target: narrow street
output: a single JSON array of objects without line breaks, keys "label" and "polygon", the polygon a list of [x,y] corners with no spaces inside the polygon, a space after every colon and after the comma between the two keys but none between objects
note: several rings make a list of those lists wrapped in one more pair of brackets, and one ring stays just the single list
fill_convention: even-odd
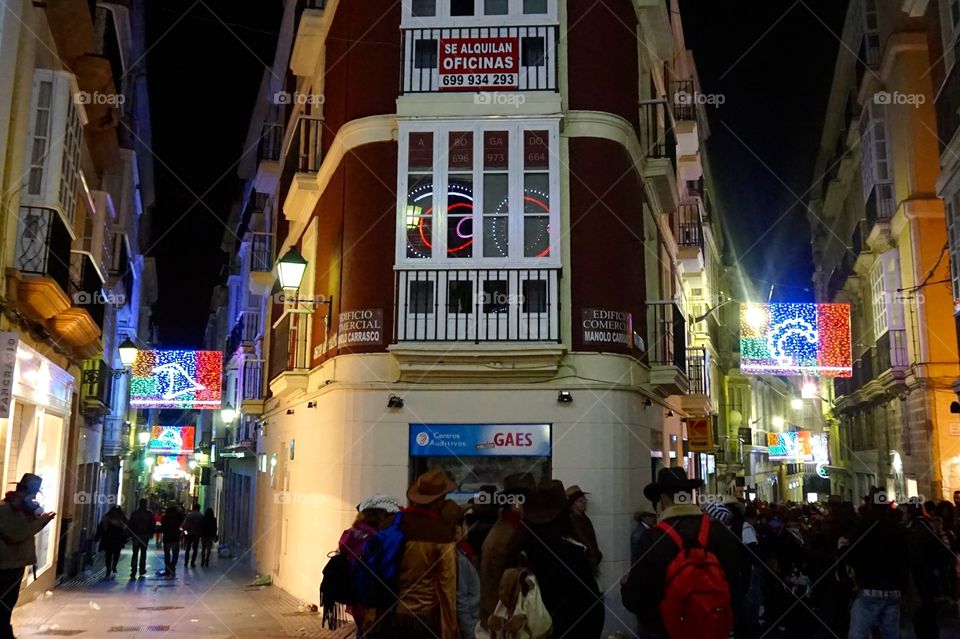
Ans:
[{"label": "narrow street", "polygon": [[197,637],[223,638],[232,637],[259,637],[268,638],[303,637],[336,639],[354,636],[352,625],[334,633],[321,627],[320,613],[302,611],[303,603],[273,586],[256,587],[250,586],[256,575],[245,563],[232,559],[213,559],[210,567],[183,569],[181,564],[176,580],[155,576],[162,565],[162,552],[151,548],[148,577],[130,582],[127,578],[130,555],[129,548],[121,555],[119,574],[110,580],[103,580],[102,557],[99,557],[94,569],[17,608],[13,617],[18,637],[115,637],[119,639]]}]

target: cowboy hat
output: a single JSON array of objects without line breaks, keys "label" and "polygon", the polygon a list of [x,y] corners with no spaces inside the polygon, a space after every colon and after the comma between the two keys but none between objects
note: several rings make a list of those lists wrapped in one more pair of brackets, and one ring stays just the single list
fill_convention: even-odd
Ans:
[{"label": "cowboy hat", "polygon": [[400,511],[400,502],[395,498],[388,495],[378,493],[364,500],[357,505],[357,511],[360,512],[367,510],[382,510],[388,513],[396,513]]},{"label": "cowboy hat", "polygon": [[566,489],[565,494],[567,498],[569,503],[573,503],[582,497],[589,495],[590,493],[585,492],[577,485],[572,485]]},{"label": "cowboy hat", "polygon": [[31,493],[36,493],[40,491],[42,483],[42,479],[40,476],[30,473],[24,473],[19,481],[16,485],[16,490]]},{"label": "cowboy hat", "polygon": [[686,473],[682,467],[666,467],[659,470],[657,476],[657,480],[647,485],[643,491],[645,497],[654,503],[658,502],[662,493],[666,491],[670,491],[688,493],[694,489],[702,486],[704,481],[697,479],[688,479]]},{"label": "cowboy hat", "polygon": [[527,496],[523,506],[523,514],[525,519],[534,524],[546,524],[552,522],[568,509],[568,503],[563,484],[560,480],[551,480],[540,485],[537,490]]},{"label": "cowboy hat", "polygon": [[449,480],[443,470],[435,468],[427,471],[418,477],[408,490],[406,494],[409,501],[415,504],[426,505],[434,502],[456,489],[456,484]]},{"label": "cowboy hat", "polygon": [[537,490],[536,481],[531,473],[515,473],[505,477],[503,481],[503,489],[502,493],[506,495],[515,494],[528,494]]}]

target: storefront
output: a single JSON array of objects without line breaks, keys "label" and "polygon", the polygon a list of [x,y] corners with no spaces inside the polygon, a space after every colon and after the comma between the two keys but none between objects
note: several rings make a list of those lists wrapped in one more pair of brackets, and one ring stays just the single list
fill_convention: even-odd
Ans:
[{"label": "storefront", "polygon": [[538,484],[551,478],[551,424],[409,424],[410,480],[431,468],[442,468],[458,486],[450,498],[463,502],[475,496],[482,486],[492,485],[502,490],[504,477],[518,473],[530,473]]},{"label": "storefront", "polygon": [[37,560],[35,571],[29,571],[24,581],[25,589],[38,592],[53,586],[54,581],[58,539],[65,506],[64,491],[71,404],[74,378],[37,351],[24,344],[15,333],[2,333],[0,337],[0,380],[12,371],[13,383],[0,389],[0,411],[5,417],[0,430],[0,450],[2,454],[4,485],[14,483],[26,472],[42,476],[43,482],[38,501],[45,510],[57,511],[61,515],[35,537]]}]

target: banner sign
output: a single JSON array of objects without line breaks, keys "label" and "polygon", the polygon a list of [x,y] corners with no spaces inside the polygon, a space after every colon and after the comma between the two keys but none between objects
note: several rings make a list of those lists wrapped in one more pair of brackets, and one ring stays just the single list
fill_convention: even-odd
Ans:
[{"label": "banner sign", "polygon": [[223,372],[222,351],[165,350],[138,350],[132,369],[130,388],[130,405],[134,408],[172,408],[206,410],[219,409],[221,404],[221,377]]},{"label": "banner sign", "polygon": [[0,337],[0,417],[5,417],[9,415],[12,397],[15,371],[19,341],[19,335],[14,332],[1,332]]},{"label": "banner sign", "polygon": [[688,450],[692,452],[714,452],[712,433],[711,421],[709,417],[696,417],[687,419],[687,428]]},{"label": "banner sign", "polygon": [[411,424],[409,434],[409,448],[411,456],[440,456],[463,457],[490,456],[552,456],[551,424]]},{"label": "banner sign", "polygon": [[630,347],[633,330],[632,325],[632,315],[628,312],[587,308],[582,310],[581,319],[582,341],[584,345],[612,345],[624,347]]},{"label": "banner sign", "polygon": [[147,446],[148,451],[154,453],[166,453],[172,455],[193,454],[195,446],[195,426],[180,426],[152,425],[151,434]]},{"label": "banner sign", "polygon": [[380,345],[383,341],[383,309],[358,309],[339,313],[337,341],[338,347],[370,345]]},{"label": "banner sign", "polygon": [[815,433],[808,431],[790,431],[778,433],[767,432],[768,456],[769,460],[789,460],[795,462],[806,462],[829,463],[829,445],[827,435],[822,433]]},{"label": "banner sign", "polygon": [[439,44],[439,65],[440,89],[449,91],[464,90],[516,89],[518,85],[519,61],[520,46],[518,37],[499,37],[495,38],[441,38]]}]

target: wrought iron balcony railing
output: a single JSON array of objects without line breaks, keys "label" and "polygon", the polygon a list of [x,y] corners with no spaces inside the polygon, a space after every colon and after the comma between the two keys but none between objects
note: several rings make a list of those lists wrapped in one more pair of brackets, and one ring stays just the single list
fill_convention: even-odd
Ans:
[{"label": "wrought iron balcony railing", "polygon": [[450,269],[397,270],[395,298],[395,341],[461,341],[558,342],[560,338],[559,327],[559,289],[560,269],[556,268]]},{"label": "wrought iron balcony railing", "polygon": [[247,359],[243,362],[241,390],[241,401],[252,400],[260,400],[264,398],[263,379],[264,361]]},{"label": "wrought iron balcony railing", "polygon": [[666,100],[660,99],[641,102],[640,107],[641,130],[643,134],[641,142],[648,158],[661,159],[670,159],[675,168],[676,165],[676,144],[670,112]]},{"label": "wrought iron balcony railing", "polygon": [[57,211],[53,208],[21,206],[14,267],[24,274],[33,275],[48,276],[58,283],[63,291],[67,292],[70,280],[71,238],[69,230]]},{"label": "wrought iron balcony railing", "polygon": [[253,272],[270,272],[273,266],[272,243],[272,235],[265,233],[255,233],[252,235],[250,257],[250,270]]},{"label": "wrought iron balcony railing", "polygon": [[304,372],[309,368],[310,320],[309,314],[291,312],[284,316],[273,329],[272,333],[270,355],[270,379],[274,379],[284,372]]},{"label": "wrought iron balcony railing", "polygon": [[686,321],[680,308],[672,301],[648,302],[648,329],[650,333],[650,338],[648,346],[648,361],[651,366],[668,366],[672,365],[683,371],[687,371],[686,342]]},{"label": "wrought iron balcony railing", "polygon": [[687,371],[689,382],[689,395],[709,395],[711,390],[710,375],[710,367],[709,354],[706,348],[702,347],[692,347],[687,350]]}]

